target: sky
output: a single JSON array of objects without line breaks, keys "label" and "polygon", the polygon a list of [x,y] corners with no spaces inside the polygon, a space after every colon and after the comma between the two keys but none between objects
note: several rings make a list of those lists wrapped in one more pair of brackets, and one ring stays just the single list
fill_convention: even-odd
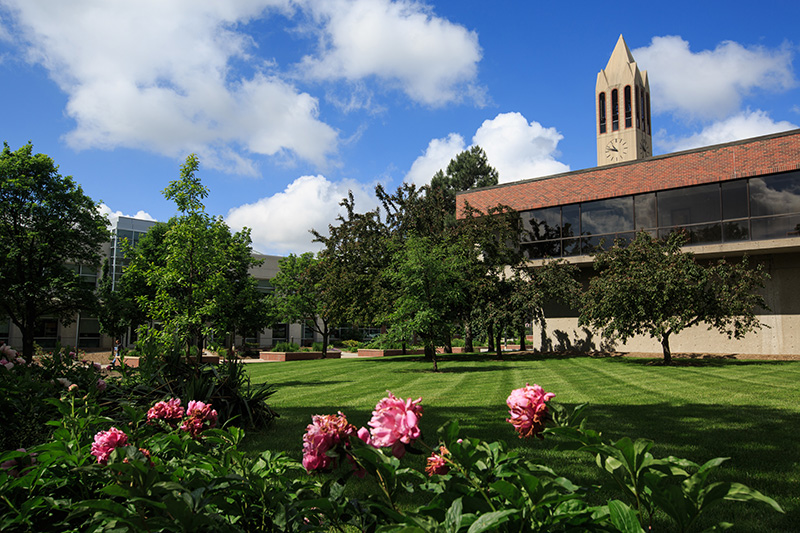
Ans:
[{"label": "sky", "polygon": [[795,69],[800,51],[800,3],[795,0],[630,2],[541,2],[530,0],[446,0],[421,2],[393,0],[0,0],[0,138],[14,150],[31,141],[35,152],[52,156],[62,175],[70,175],[110,218],[122,215],[167,221],[177,210],[162,194],[190,152],[200,157],[199,176],[211,192],[205,202],[207,213],[222,216],[232,229],[250,228],[255,251],[277,255],[319,250],[309,230],[325,232],[341,211],[340,201],[352,190],[358,212],[375,208],[374,186],[380,182],[390,192],[405,182],[424,185],[458,153],[477,144],[484,149],[503,183],[597,166],[594,106],[596,76],[605,66],[621,34],[650,81],[654,155],[800,128],[800,79]]}]

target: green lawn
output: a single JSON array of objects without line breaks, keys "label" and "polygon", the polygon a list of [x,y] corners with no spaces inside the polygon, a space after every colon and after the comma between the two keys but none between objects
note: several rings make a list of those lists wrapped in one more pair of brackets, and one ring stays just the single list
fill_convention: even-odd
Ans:
[{"label": "green lawn", "polygon": [[[601,479],[590,455],[554,451],[554,439],[527,441],[517,439],[510,424],[506,423],[507,409],[505,400],[511,390],[533,382],[556,394],[555,400],[568,406],[589,402],[589,426],[613,440],[623,436],[655,440],[654,456],[674,455],[702,463],[714,457],[730,457],[715,479],[742,482],[776,499],[786,512],[785,516],[753,504],[726,504],[717,511],[736,524],[736,531],[797,531],[800,526],[800,401],[800,362],[734,361],[679,361],[672,367],[654,365],[652,360],[621,358],[506,356],[501,360],[484,355],[450,355],[440,361],[440,373],[432,373],[432,365],[418,356],[366,359],[345,359],[256,364],[249,365],[253,382],[270,382],[278,389],[270,403],[281,416],[269,431],[250,437],[250,449],[282,450],[299,459],[302,453],[302,436],[313,415],[343,412],[356,427],[365,426],[376,403],[389,390],[399,397],[421,397],[425,410],[421,423],[426,442],[434,446],[437,428],[450,418],[459,419],[463,434],[488,440],[503,440],[537,463],[546,464],[577,483],[592,484]],[[421,467],[425,458],[412,455],[408,460]]]}]

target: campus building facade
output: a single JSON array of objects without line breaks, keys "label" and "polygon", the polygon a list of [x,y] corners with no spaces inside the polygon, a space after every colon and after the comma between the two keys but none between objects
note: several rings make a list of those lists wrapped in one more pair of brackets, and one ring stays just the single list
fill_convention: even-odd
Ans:
[{"label": "campus building facade", "polygon": [[[598,76],[596,114],[598,167],[463,192],[456,197],[459,214],[467,203],[483,211],[502,203],[520,212],[525,228],[522,250],[533,265],[548,258],[560,258],[580,266],[585,277],[591,276],[592,253],[602,246],[609,246],[617,239],[630,241],[642,229],[660,238],[679,230],[688,236],[687,248],[701,260],[722,258],[737,260],[746,255],[764,264],[771,277],[763,294],[770,309],[759,316],[766,328],[735,341],[700,325],[671,338],[673,352],[780,354],[800,354],[800,129],[756,138],[652,157],[650,149],[649,85],[620,37],[608,66]],[[602,343],[594,332],[578,328],[575,310],[552,309],[548,316],[547,331],[533,332],[538,348],[548,343],[565,348],[576,345],[597,349]],[[648,337],[638,337],[615,347],[622,351],[661,352],[660,342]]]}]

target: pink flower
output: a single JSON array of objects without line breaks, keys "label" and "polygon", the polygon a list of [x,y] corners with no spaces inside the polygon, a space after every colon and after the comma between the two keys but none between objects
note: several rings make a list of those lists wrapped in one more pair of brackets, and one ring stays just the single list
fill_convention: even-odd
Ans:
[{"label": "pink flower", "polygon": [[77,384],[72,384],[68,387],[68,391],[70,392],[74,392],[77,391],[79,387],[78,386]]},{"label": "pink flower", "polygon": [[516,389],[512,391],[507,400],[507,404],[510,409],[510,418],[506,420],[511,423],[519,434],[519,438],[535,436],[542,438],[541,434],[548,416],[548,409],[545,402],[554,397],[555,393],[546,393],[537,383],[532,386],[527,384],[524,388]]},{"label": "pink flower", "polygon": [[424,410],[420,404],[421,398],[414,400],[408,399],[404,401],[394,396],[391,392],[387,391],[388,397],[382,399],[377,405],[368,424],[371,428],[371,444],[376,447],[392,447],[392,452],[395,457],[400,458],[405,454],[405,446],[421,436],[421,432],[418,425],[419,418]]},{"label": "pink flower", "polygon": [[425,471],[428,476],[432,476],[436,474],[441,475],[445,474],[449,472],[449,467],[444,456],[450,453],[448,449],[444,446],[440,446],[440,453],[434,453],[427,459]]},{"label": "pink flower", "polygon": [[102,431],[96,434],[91,449],[91,454],[97,457],[97,462],[104,465],[107,463],[111,453],[115,448],[125,446],[127,443],[128,436],[123,432],[112,426],[108,431]]},{"label": "pink flower", "polygon": [[311,424],[307,425],[307,431],[303,437],[303,458],[302,463],[307,471],[323,470],[336,466],[335,452],[336,448],[346,446],[350,436],[356,432],[355,426],[349,424],[345,416],[340,412],[336,415],[313,415]]},{"label": "pink flower", "polygon": [[173,398],[169,400],[157,402],[154,406],[149,409],[147,415],[147,420],[149,423],[156,419],[164,420],[171,423],[175,423],[184,416],[184,411],[179,398]]},{"label": "pink flower", "polygon": [[98,391],[102,392],[106,390],[107,387],[107,383],[102,379],[98,379],[97,383],[97,387]]},{"label": "pink flower", "polygon": [[190,434],[193,438],[197,438],[205,428],[212,428],[216,426],[217,422],[217,414],[216,410],[212,409],[210,404],[193,400],[189,402],[186,411],[186,417],[180,428]]}]

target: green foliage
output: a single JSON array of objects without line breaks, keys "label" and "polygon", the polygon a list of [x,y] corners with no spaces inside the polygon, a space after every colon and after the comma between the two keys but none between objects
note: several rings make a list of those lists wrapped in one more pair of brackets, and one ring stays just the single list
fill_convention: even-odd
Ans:
[{"label": "green foliage", "polygon": [[94,270],[100,267],[100,248],[108,239],[107,220],[97,211],[97,206],[70,177],[61,176],[53,160],[44,154],[34,154],[32,145],[28,144],[13,152],[5,142],[0,157],[0,255],[3,259],[0,263],[0,315],[8,316],[21,331],[23,339],[22,352],[24,357],[30,359],[34,352],[33,344],[34,332],[40,317],[55,316],[66,324],[73,320],[76,310],[94,310],[95,298],[93,289],[82,284],[74,266],[81,265]]},{"label": "green foliage", "polygon": [[703,323],[731,337],[740,338],[748,332],[762,327],[754,311],[767,307],[762,295],[756,292],[768,277],[760,264],[753,268],[749,267],[746,259],[734,265],[721,260],[714,264],[704,265],[696,261],[692,254],[681,250],[684,238],[680,233],[672,233],[663,244],[642,230],[628,246],[617,242],[610,250],[597,254],[594,265],[598,273],[590,282],[584,294],[579,324],[601,329],[605,337],[624,341],[638,334],[648,334],[662,343],[665,364],[671,361],[669,336],[691,326]]},{"label": "green foliage", "polygon": [[164,193],[167,198],[174,200],[181,214],[164,225],[156,225],[141,239],[136,249],[131,251],[131,261],[123,277],[124,294],[135,298],[143,315],[149,319],[161,323],[166,336],[178,336],[189,358],[189,347],[193,345],[202,350],[205,338],[212,334],[221,339],[229,332],[248,333],[262,329],[271,319],[262,296],[257,289],[257,283],[249,274],[249,267],[260,263],[253,258],[249,230],[232,233],[221,217],[212,217],[205,213],[201,200],[209,193],[194,175],[198,167],[197,157],[190,155],[181,171],[181,178],[171,183]]},{"label": "green foliage", "polygon": [[279,261],[279,273],[270,281],[275,290],[274,295],[278,315],[283,322],[301,322],[306,324],[314,331],[322,335],[323,340],[320,344],[324,358],[327,353],[328,341],[332,327],[337,326],[340,322],[335,303],[335,291],[336,281],[333,277],[333,271],[328,268],[329,259],[317,258],[311,253],[305,253],[299,256],[291,254]]},{"label": "green foliage", "polygon": [[296,343],[290,342],[284,342],[286,341],[277,343],[274,347],[272,351],[277,352],[297,352],[300,350],[300,346]]}]

